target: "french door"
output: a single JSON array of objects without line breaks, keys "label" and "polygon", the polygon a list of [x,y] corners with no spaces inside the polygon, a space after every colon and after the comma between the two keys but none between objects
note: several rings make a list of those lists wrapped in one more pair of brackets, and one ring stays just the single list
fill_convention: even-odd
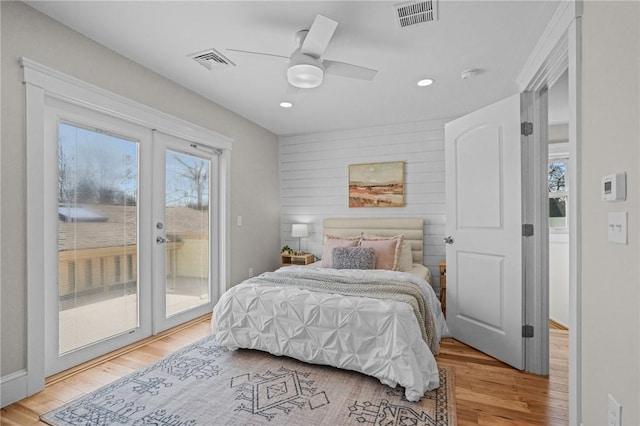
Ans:
[{"label": "french door", "polygon": [[213,272],[218,269],[217,256],[211,256],[212,242],[218,240],[215,211],[212,201],[217,200],[217,185],[211,178],[218,175],[218,150],[207,147],[156,131],[154,135],[154,198],[153,221],[154,243],[153,258],[154,306],[153,329],[156,333],[212,311],[212,300],[217,300],[217,285],[213,285]]},{"label": "french door", "polygon": [[217,152],[213,149],[104,114],[54,99],[49,99],[45,123],[45,135],[49,140],[45,155],[46,228],[45,282],[45,376],[51,375],[211,311],[213,302],[218,296],[211,291],[217,287],[216,262],[217,232],[215,210],[217,195]]}]

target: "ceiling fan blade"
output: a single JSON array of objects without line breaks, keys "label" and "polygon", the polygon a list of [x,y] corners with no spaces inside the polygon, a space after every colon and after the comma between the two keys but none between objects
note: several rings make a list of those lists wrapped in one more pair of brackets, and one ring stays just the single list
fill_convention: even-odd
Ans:
[{"label": "ceiling fan blade", "polygon": [[371,81],[376,75],[378,71],[373,69],[363,67],[338,61],[324,60],[323,64],[325,68],[325,72],[331,74],[351,78]]},{"label": "ceiling fan blade", "polygon": [[235,49],[228,49],[228,48],[225,50],[229,51],[238,52],[242,53],[259,55],[275,57],[287,59],[287,60],[291,58],[290,57],[281,55],[268,53],[260,52],[250,51]]},{"label": "ceiling fan blade", "polygon": [[301,47],[301,52],[305,54],[319,58],[322,56],[328,45],[333,35],[338,23],[337,22],[326,17],[318,14],[307,34]]}]

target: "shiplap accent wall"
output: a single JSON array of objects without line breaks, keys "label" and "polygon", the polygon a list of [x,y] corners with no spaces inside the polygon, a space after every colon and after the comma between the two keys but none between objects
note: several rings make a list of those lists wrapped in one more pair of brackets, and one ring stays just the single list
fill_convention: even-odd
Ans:
[{"label": "shiplap accent wall", "polygon": [[[445,231],[445,194],[444,123],[450,120],[434,120],[414,123],[279,137],[279,148],[281,208],[281,243],[297,250],[299,240],[291,237],[291,224],[296,223],[308,223],[310,237],[301,239],[301,249],[320,257],[322,253],[322,219],[326,217],[369,217],[373,216],[412,217],[423,217],[425,222],[424,264],[432,271],[435,289],[439,288],[439,262],[445,258],[443,239]],[[405,161],[405,206],[401,208],[348,208],[348,165],[354,164],[392,161]]]}]

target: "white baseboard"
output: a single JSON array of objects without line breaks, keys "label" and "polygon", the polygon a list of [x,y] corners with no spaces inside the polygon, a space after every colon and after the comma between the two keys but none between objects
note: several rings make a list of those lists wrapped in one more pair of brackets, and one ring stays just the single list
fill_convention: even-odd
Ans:
[{"label": "white baseboard", "polygon": [[4,408],[6,406],[22,399],[28,396],[27,390],[28,388],[28,375],[26,370],[20,370],[0,378],[0,407]]}]

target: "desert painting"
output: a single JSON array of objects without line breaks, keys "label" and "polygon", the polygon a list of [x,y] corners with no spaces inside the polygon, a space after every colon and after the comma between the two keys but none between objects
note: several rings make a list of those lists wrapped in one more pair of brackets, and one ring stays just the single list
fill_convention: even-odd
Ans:
[{"label": "desert painting", "polygon": [[404,207],[404,161],[393,162],[362,164],[349,165],[349,207]]}]

